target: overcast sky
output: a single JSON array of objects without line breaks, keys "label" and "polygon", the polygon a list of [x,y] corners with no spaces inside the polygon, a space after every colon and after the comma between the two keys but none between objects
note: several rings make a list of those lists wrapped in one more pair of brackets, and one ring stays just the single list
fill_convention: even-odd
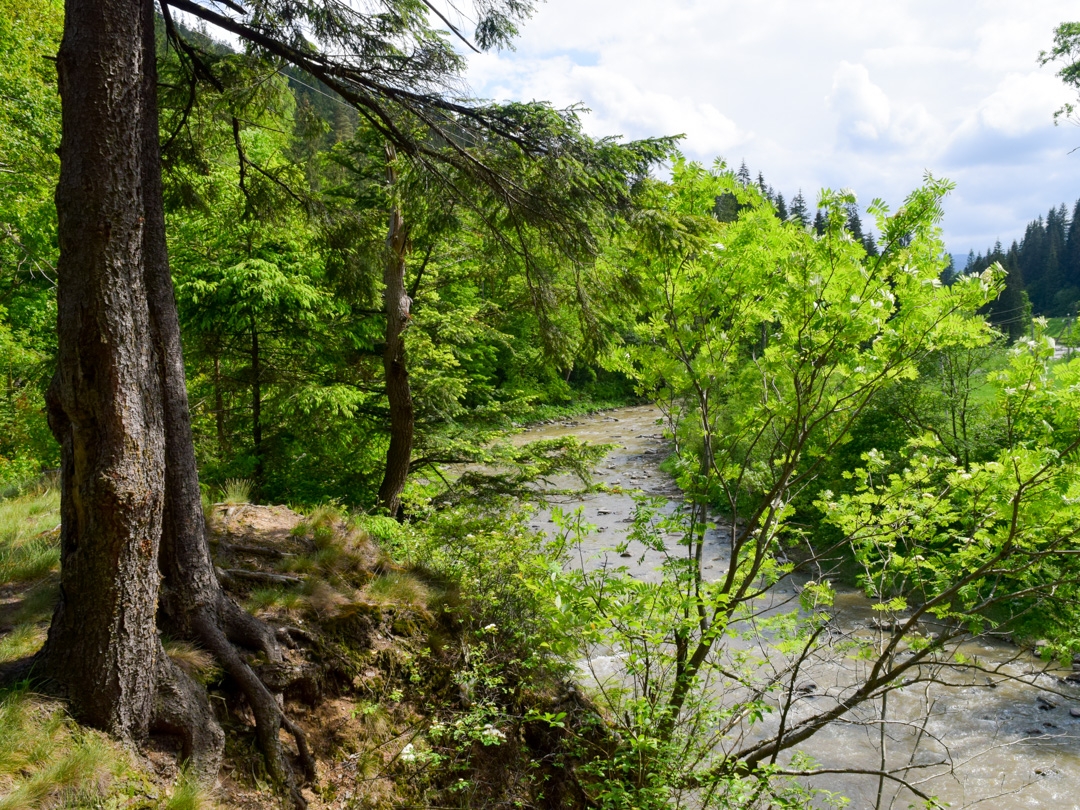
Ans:
[{"label": "overcast sky", "polygon": [[1071,207],[1080,195],[1080,150],[1080,126],[1053,123],[1053,111],[1071,97],[1050,68],[1037,66],[1038,53],[1050,46],[1056,24],[1080,17],[1076,3],[1062,0],[890,0],[547,0],[522,28],[516,51],[471,56],[467,83],[475,96],[498,100],[547,100],[561,106],[581,101],[593,111],[584,120],[590,134],[638,137],[684,133],[683,151],[689,156],[709,163],[720,155],[736,168],[743,159],[789,200],[800,188],[811,203],[822,186],[854,189],[863,205],[880,195],[895,208],[927,171],[958,183],[947,203],[944,227],[949,251],[962,254],[1021,237],[1025,223],[1062,201]]}]

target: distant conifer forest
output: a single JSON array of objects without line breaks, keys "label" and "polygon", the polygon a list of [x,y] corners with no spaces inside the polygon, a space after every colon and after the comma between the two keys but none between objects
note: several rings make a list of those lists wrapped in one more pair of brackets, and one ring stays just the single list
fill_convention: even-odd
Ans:
[{"label": "distant conifer forest", "polygon": [[1014,240],[1006,249],[999,241],[984,253],[969,252],[962,274],[978,274],[998,261],[1007,272],[1005,288],[1000,297],[986,307],[985,313],[989,320],[1014,339],[1025,331],[1032,316],[1064,316],[1075,315],[1080,297],[1080,200],[1074,205],[1071,218],[1064,203],[1027,224],[1022,240]]}]

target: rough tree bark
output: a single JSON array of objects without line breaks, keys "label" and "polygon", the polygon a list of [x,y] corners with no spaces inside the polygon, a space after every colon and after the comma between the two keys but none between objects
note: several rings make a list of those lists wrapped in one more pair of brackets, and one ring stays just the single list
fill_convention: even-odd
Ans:
[{"label": "rough tree bark", "polygon": [[49,422],[62,448],[61,598],[39,661],[42,672],[63,689],[77,718],[134,742],[156,729],[181,736],[184,754],[205,777],[216,775],[224,740],[203,689],[172,664],[161,645],[157,626],[206,646],[241,688],[251,707],[271,775],[291,788],[296,804],[303,804],[278,735],[283,727],[295,737],[305,777],[313,777],[313,762],[303,737],[233,645],[264,651],[271,660],[281,660],[279,644],[272,629],[242,611],[224,592],[216,578],[206,538],[191,431],[178,321],[166,250],[158,136],[153,0],[66,0],[64,37],[58,61],[62,106],[61,177],[57,192],[59,227],[58,308],[59,364],[49,396]]},{"label": "rough tree bark", "polygon": [[49,391],[49,421],[62,450],[61,596],[43,653],[47,673],[66,688],[78,718],[127,739],[146,734],[154,695],[153,666],[163,655],[155,629],[156,557],[162,519],[164,433],[153,347],[139,337],[149,330],[149,315],[142,275],[142,211],[130,202],[142,196],[138,117],[131,108],[141,94],[142,56],[138,41],[129,40],[142,24],[137,3],[114,2],[69,2],[58,68],[62,107],[62,165],[57,195],[60,253],[58,265],[58,372]]},{"label": "rough tree bark", "polygon": [[[387,452],[384,476],[379,492],[379,502],[392,516],[399,516],[401,509],[401,497],[407,478],[411,461],[415,417],[405,353],[404,332],[409,322],[411,302],[405,287],[405,261],[408,239],[407,228],[400,208],[394,204],[390,213],[384,267],[384,306],[386,318],[385,345],[383,360],[386,389],[390,413],[390,442]],[[397,180],[394,162],[397,152],[389,144],[386,149],[387,161],[387,182],[392,196]]]},{"label": "rough tree bark", "polygon": [[217,770],[223,737],[210,712],[204,691],[173,665],[165,653],[156,628],[159,544],[164,521],[165,430],[157,348],[147,339],[152,322],[144,269],[159,259],[143,203],[155,180],[147,177],[142,143],[147,115],[157,116],[147,89],[155,79],[152,8],[139,0],[68,0],[65,11],[65,32],[57,62],[62,108],[61,176],[57,191],[60,252],[58,268],[58,369],[48,396],[50,425],[62,449],[61,595],[40,660],[42,672],[63,689],[77,718],[135,742],[157,725],[181,735],[186,753],[205,774]]}]

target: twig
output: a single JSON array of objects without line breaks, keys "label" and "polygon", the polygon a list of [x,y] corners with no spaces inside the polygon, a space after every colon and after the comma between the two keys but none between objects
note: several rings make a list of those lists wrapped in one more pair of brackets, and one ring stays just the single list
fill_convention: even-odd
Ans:
[{"label": "twig", "polygon": [[232,580],[244,580],[254,582],[287,585],[294,585],[303,584],[305,580],[302,577],[241,569],[217,569],[218,578],[226,585]]},{"label": "twig", "polygon": [[297,556],[294,553],[286,552],[276,549],[259,546],[253,546],[241,544],[235,544],[220,540],[215,542],[220,552],[233,553],[237,552],[254,554],[279,559]]}]

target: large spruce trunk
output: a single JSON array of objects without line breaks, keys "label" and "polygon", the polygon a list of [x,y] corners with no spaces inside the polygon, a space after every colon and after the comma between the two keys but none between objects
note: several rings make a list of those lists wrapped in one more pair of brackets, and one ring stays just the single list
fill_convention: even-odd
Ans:
[{"label": "large spruce trunk", "polygon": [[140,0],[68,0],[58,67],[62,107],[61,173],[57,192],[60,256],[58,266],[58,371],[49,394],[50,425],[62,449],[61,595],[43,655],[48,675],[64,687],[76,717],[129,740],[147,733],[155,694],[157,665],[163,655],[156,629],[157,557],[163,514],[164,424],[156,353],[147,338],[150,317],[143,278],[144,236],[140,116],[144,55],[139,38],[144,16]]},{"label": "large spruce trunk", "polygon": [[[153,8],[149,0],[68,0],[58,70],[62,104],[61,174],[57,194],[60,258],[58,265],[58,369],[48,396],[50,426],[61,445],[61,590],[47,641],[39,657],[43,672],[67,695],[74,716],[128,741],[139,741],[154,727],[179,735],[195,769],[207,777],[216,773],[224,738],[210,711],[205,691],[174,665],[164,652],[157,630],[158,555],[165,514],[166,429],[159,352],[151,340],[152,316],[146,283],[152,267],[166,274],[159,164],[147,161],[145,137],[156,130]],[[156,206],[160,216],[148,224],[148,213]]]},{"label": "large spruce trunk", "polygon": [[[165,431],[164,519],[159,556],[162,585],[158,623],[172,636],[193,640],[210,651],[244,694],[256,722],[256,733],[272,778],[289,788],[298,807],[305,804],[278,735],[283,727],[295,738],[304,779],[314,779],[314,763],[301,730],[282,713],[278,700],[259,679],[233,644],[264,653],[272,663],[283,660],[274,630],[244,611],[221,589],[210,554],[192,434],[178,315],[168,261],[162,193],[156,93],[156,65],[151,57],[145,66],[144,92],[149,113],[144,119],[142,153],[146,182],[144,198],[148,261],[145,266],[153,342],[157,350]],[[220,732],[206,705],[198,707],[210,723],[212,740],[196,740],[191,747],[217,743]],[[148,22],[146,48],[154,54],[152,0],[147,0],[145,6]],[[158,718],[161,726],[169,726],[167,718]]]},{"label": "large spruce trunk", "polygon": [[167,260],[157,119],[153,0],[66,0],[64,37],[58,62],[62,100],[61,179],[56,193],[59,222],[58,310],[59,364],[48,398],[50,424],[62,448],[61,596],[40,661],[42,672],[61,688],[77,718],[133,742],[155,729],[181,736],[184,755],[205,778],[216,776],[224,740],[204,691],[167,658],[158,634],[158,625],[205,645],[240,686],[253,711],[271,774],[291,787],[298,806],[303,804],[277,734],[283,726],[296,737],[305,776],[313,776],[313,763],[299,730],[283,715],[275,699],[232,645],[239,643],[281,658],[274,632],[229,600],[217,581],[206,538],[184,378],[179,326]]}]

